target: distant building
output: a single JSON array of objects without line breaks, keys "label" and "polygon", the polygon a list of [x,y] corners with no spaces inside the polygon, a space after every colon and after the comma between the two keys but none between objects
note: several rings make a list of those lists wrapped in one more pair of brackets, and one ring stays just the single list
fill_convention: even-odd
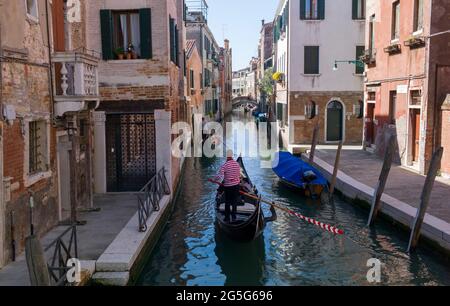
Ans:
[{"label": "distant building", "polygon": [[196,47],[195,40],[187,40],[186,48],[187,68],[187,89],[188,112],[187,119],[189,124],[192,124],[195,114],[201,114],[203,117],[204,103],[202,77],[203,69],[202,60]]},{"label": "distant building", "polygon": [[365,84],[365,132],[364,143],[366,150],[371,151],[383,157],[390,134],[396,136],[396,160],[403,165],[423,173],[427,171],[433,154],[439,147],[444,146],[444,156],[442,162],[442,173],[450,176],[450,81],[450,50],[448,46],[450,39],[450,18],[450,2],[446,0],[412,0],[406,1],[368,0],[366,17],[366,48],[363,59],[367,68],[367,78]]},{"label": "distant building", "polygon": [[233,78],[232,82],[233,92],[232,96],[234,98],[242,96],[248,96],[247,78],[247,74],[248,74],[250,70],[249,68],[246,68],[233,72]]},{"label": "distant building", "polygon": [[259,85],[264,78],[267,70],[273,67],[273,44],[274,40],[273,35],[273,22],[267,23],[262,19],[262,24],[258,48],[258,59],[257,80],[257,99],[260,105],[260,109],[265,112],[268,111],[268,103],[269,98]]},{"label": "distant building", "polygon": [[208,13],[208,6],[205,0],[187,2],[188,6],[186,21],[186,37],[190,40],[195,40],[196,46],[202,59],[203,70],[202,79],[204,94],[204,115],[211,120],[217,120],[221,119],[221,97],[219,84],[220,80],[219,66],[220,64],[220,48],[215,38],[208,25],[207,17]]},{"label": "distant building", "polygon": [[333,144],[343,140],[345,144],[362,145],[363,115],[363,89],[364,69],[358,66],[345,63],[339,63],[337,72],[332,70],[336,60],[357,60],[364,49],[364,16],[352,16],[353,1],[311,0],[293,1],[281,0],[278,7],[275,18],[274,39],[275,43],[274,58],[277,81],[276,91],[277,115],[284,146],[289,149],[296,145],[311,144],[313,129],[317,123],[320,127],[319,144]]},{"label": "distant building", "polygon": [[226,39],[224,42],[224,47],[220,48],[220,68],[219,66],[220,74],[220,84],[222,107],[222,116],[226,116],[231,112],[232,108],[232,80],[233,76],[232,67],[232,50],[230,47],[230,42]]}]

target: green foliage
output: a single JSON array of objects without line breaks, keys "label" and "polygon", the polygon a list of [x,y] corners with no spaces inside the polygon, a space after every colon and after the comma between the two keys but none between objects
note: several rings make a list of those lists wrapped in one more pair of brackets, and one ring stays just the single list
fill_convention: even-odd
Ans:
[{"label": "green foliage", "polygon": [[261,92],[266,94],[267,96],[271,96],[273,93],[274,82],[272,78],[273,72],[273,68],[269,68],[265,71],[264,76],[264,77],[261,81],[260,86]]}]

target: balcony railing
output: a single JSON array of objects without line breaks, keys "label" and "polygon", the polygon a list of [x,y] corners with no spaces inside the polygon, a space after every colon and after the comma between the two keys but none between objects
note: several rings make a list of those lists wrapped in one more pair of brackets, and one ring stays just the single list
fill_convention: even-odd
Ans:
[{"label": "balcony railing", "polygon": [[142,189],[138,195],[138,208],[139,230],[141,232],[146,232],[148,228],[147,226],[147,222],[153,212],[159,211],[160,207],[159,205],[162,198],[167,195],[170,195],[171,191],[166,175],[166,171],[163,167]]},{"label": "balcony railing", "polygon": [[374,64],[376,61],[376,56],[377,52],[375,48],[371,48],[364,51],[364,55],[360,57],[360,60],[366,64]]},{"label": "balcony railing", "polygon": [[56,107],[56,115],[61,116],[66,112],[71,111],[79,111],[85,108],[88,101],[99,101],[98,70],[98,66],[99,58],[93,54],[89,54],[86,50],[78,51],[58,52],[54,53],[52,58],[53,64],[53,74],[55,78],[55,87],[54,92]]}]

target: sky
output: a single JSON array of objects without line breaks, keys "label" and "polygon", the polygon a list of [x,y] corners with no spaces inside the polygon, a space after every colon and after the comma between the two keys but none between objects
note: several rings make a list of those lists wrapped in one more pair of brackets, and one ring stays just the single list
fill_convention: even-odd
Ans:
[{"label": "sky", "polygon": [[261,20],[264,19],[268,22],[273,20],[279,0],[207,0],[209,8],[208,17],[208,24],[214,35],[219,45],[223,46],[224,37],[230,39],[230,45],[233,50],[233,70],[235,71],[248,66],[252,56],[257,56],[257,51],[261,26]]}]

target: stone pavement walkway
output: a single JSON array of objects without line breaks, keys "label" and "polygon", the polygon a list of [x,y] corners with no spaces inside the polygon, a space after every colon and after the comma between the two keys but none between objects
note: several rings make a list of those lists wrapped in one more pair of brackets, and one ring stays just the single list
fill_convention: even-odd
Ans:
[{"label": "stone pavement walkway", "polygon": [[[344,149],[341,154],[340,170],[349,176],[362,183],[370,187],[375,188],[384,162],[375,155],[362,150]],[[385,190],[385,194],[417,208],[419,207],[421,194],[425,180],[425,176],[410,171],[398,165],[393,164],[390,173]],[[450,223],[450,185],[443,183],[443,180],[436,180],[431,196],[430,203],[427,213],[433,216]],[[334,165],[336,153],[336,149],[329,149],[319,148],[314,155],[331,165]]]},{"label": "stone pavement walkway", "polygon": [[[97,212],[79,213],[79,220],[84,221],[88,221],[86,225],[77,227],[78,247],[79,259],[84,261],[93,260],[97,260],[125,226],[128,222],[137,212],[137,204],[136,195],[132,194],[110,194],[106,195],[99,195],[94,198],[95,208],[101,208],[101,211]],[[0,286],[29,286],[29,276],[24,254],[21,254],[17,259],[17,261],[10,264],[0,270]],[[62,233],[68,228],[65,226],[58,226],[52,230],[41,239],[42,244],[44,248],[47,246]]]}]

